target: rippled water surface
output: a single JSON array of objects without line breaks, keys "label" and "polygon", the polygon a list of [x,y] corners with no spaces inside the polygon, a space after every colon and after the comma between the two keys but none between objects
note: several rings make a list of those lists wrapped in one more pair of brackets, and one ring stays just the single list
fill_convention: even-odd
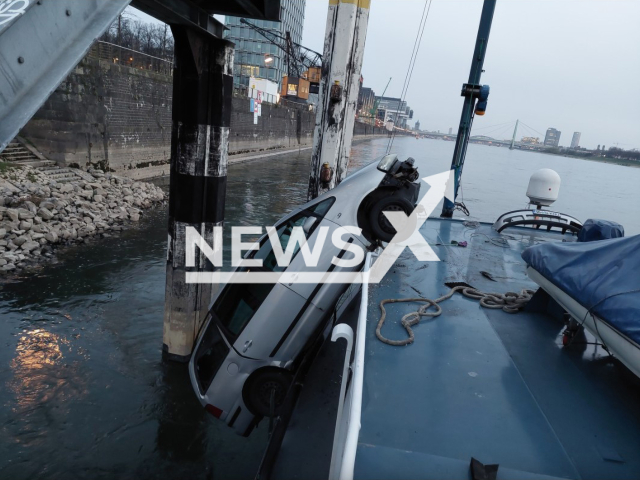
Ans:
[{"label": "rippled water surface", "polygon": [[[59,254],[59,262],[0,287],[0,479],[54,478],[65,479],[122,478],[253,478],[267,437],[264,424],[246,440],[204,413],[191,390],[185,366],[161,361],[167,214],[161,209],[145,214],[137,229],[69,249]],[[640,234],[639,198],[640,169],[499,148],[470,145],[463,180],[464,199],[474,218],[491,221],[503,212],[525,206],[527,181],[532,172],[543,167],[555,168],[563,179],[556,209],[580,218],[605,218],[621,222],[629,234]],[[229,225],[269,225],[306,198],[309,150],[296,154],[270,157],[261,161],[230,166],[226,217]],[[392,150],[417,159],[422,176],[448,170],[453,148],[453,142],[397,138]],[[385,152],[387,142],[384,138],[356,144],[352,152],[352,171]]]}]

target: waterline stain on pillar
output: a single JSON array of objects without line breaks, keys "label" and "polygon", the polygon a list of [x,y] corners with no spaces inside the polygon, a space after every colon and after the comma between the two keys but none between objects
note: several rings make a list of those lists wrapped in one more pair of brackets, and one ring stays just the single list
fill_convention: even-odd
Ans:
[{"label": "waterline stain on pillar", "polygon": [[176,62],[174,72],[169,213],[163,351],[167,358],[185,361],[190,357],[196,336],[205,317],[216,286],[185,283],[185,271],[206,271],[214,268],[200,252],[196,257],[196,267],[186,269],[185,241],[186,227],[194,227],[214,249],[223,247],[214,244],[213,227],[223,225],[227,177],[228,149],[233,83],[233,44],[227,41],[205,36],[181,26],[172,26],[175,42]]}]

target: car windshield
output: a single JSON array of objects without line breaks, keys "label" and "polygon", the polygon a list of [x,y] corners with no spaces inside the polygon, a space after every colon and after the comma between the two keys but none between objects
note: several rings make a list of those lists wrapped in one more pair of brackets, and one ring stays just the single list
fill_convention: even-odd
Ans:
[{"label": "car windshield", "polygon": [[[212,309],[224,330],[230,337],[237,338],[267,297],[275,285],[271,284],[227,284],[218,298]],[[277,225],[276,229],[283,253],[289,244],[294,228],[303,226],[310,217],[318,218],[305,238],[312,235],[320,220],[327,212],[336,199],[330,198],[311,207]],[[237,271],[262,271],[281,272],[286,270],[287,266],[279,266],[269,237],[265,236],[262,240],[259,250],[248,253],[247,258],[263,260],[262,267],[241,268]],[[300,244],[296,243],[292,258],[296,256],[300,249]]]}]

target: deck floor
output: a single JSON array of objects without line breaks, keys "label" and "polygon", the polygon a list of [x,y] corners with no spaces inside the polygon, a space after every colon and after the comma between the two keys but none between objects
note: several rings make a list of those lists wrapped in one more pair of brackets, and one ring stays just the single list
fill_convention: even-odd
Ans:
[{"label": "deck floor", "polygon": [[[408,248],[380,284],[370,286],[361,430],[355,472],[355,479],[468,478],[471,456],[486,464],[500,464],[498,478],[640,478],[640,380],[599,347],[577,344],[563,349],[561,342],[562,322],[549,316],[527,311],[515,315],[482,308],[477,301],[456,294],[442,304],[443,314],[414,326],[415,343],[404,347],[388,346],[374,336],[382,299],[416,297],[436,298],[449,291],[444,282],[464,282],[486,292],[518,291],[522,288],[538,288],[527,278],[520,254],[527,246],[546,241],[561,241],[561,235],[515,228],[505,231],[508,245],[504,247],[489,225],[468,226],[458,221],[429,219],[420,230],[442,261],[419,264]],[[401,339],[407,336],[398,319],[417,308],[416,304],[387,304],[387,320],[383,332],[387,338]],[[468,248],[436,245],[453,241],[468,241]],[[487,280],[480,272],[489,272],[496,281]]]}]

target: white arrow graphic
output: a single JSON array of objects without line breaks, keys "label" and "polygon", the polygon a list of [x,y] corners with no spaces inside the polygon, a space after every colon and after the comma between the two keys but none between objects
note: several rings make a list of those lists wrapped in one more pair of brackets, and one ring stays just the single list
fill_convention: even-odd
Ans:
[{"label": "white arrow graphic", "polygon": [[445,197],[453,202],[454,182],[455,171],[452,170],[421,179],[431,186],[409,217],[403,212],[383,212],[397,232],[393,239],[383,251],[371,268],[370,273],[369,283],[379,283],[396,261],[405,248],[409,246],[418,261],[439,261],[439,258],[419,232],[420,228],[439,203]]}]

